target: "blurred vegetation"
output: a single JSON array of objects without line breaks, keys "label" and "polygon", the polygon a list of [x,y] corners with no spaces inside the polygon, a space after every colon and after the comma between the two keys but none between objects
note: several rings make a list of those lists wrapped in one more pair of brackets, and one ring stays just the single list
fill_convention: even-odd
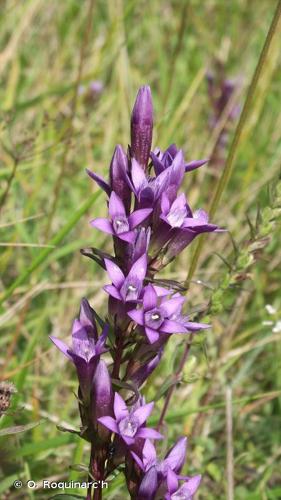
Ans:
[{"label": "blurred vegetation", "polygon": [[[210,128],[211,106],[206,79],[206,70],[214,70],[219,59],[226,76],[240,80],[239,89],[234,96],[234,103],[242,107],[277,4],[274,0],[205,0],[138,0],[68,0],[64,2],[36,0],[2,0],[0,7],[0,70],[2,78],[0,93],[0,253],[1,257],[0,366],[1,379],[12,381],[17,389],[6,415],[0,420],[0,497],[4,499],[28,498],[50,498],[52,492],[42,489],[42,479],[85,479],[78,466],[88,462],[88,447],[73,435],[60,432],[56,424],[77,427],[79,423],[75,395],[76,383],[73,369],[50,344],[48,335],[69,336],[73,318],[77,313],[81,296],[86,296],[100,314],[105,313],[106,301],[101,288],[106,275],[93,263],[80,255],[79,248],[94,245],[110,252],[110,240],[89,227],[89,219],[105,213],[105,198],[85,175],[85,168],[89,167],[106,176],[115,143],[128,144],[130,111],[138,86],[147,83],[152,87],[155,110],[154,144],[163,149],[173,142],[183,148],[187,161],[211,156],[216,143],[216,133]],[[185,473],[201,472],[204,477],[198,499],[227,498],[227,458],[231,444],[227,438],[225,400],[227,388],[231,386],[232,404],[235,499],[277,499],[281,497],[281,433],[280,420],[281,398],[281,298],[279,290],[281,274],[280,225],[281,187],[280,183],[281,117],[280,22],[277,35],[272,42],[265,69],[260,79],[240,141],[230,180],[223,193],[213,221],[229,230],[225,233],[210,235],[205,241],[188,293],[189,310],[213,323],[211,330],[195,339],[181,379],[174,380],[173,376],[184,348],[182,337],[174,337],[150,385],[144,391],[148,399],[158,398],[152,420],[158,420],[166,392],[172,384],[177,383],[167,415],[167,440],[159,447],[164,451],[177,436],[186,433],[189,437],[189,450]],[[186,176],[186,193],[193,208],[209,207],[224,166],[212,164]],[[165,270],[162,276],[185,282],[194,252],[194,245]],[[120,475],[111,480],[106,498],[121,499],[125,496]],[[15,490],[12,485],[18,477],[24,482],[31,478],[38,484],[36,490]],[[1,438],[1,430],[14,425],[28,425],[24,432]],[[228,128],[226,155],[237,124],[237,117]]]}]

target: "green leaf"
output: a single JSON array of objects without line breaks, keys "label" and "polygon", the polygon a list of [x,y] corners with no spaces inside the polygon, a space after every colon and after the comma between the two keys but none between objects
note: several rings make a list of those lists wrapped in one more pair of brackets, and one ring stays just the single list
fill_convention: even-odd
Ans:
[{"label": "green leaf", "polygon": [[13,426],[5,428],[0,430],[0,437],[4,436],[17,434],[23,432],[25,432],[41,424],[42,423],[42,419],[41,421],[24,425]]}]

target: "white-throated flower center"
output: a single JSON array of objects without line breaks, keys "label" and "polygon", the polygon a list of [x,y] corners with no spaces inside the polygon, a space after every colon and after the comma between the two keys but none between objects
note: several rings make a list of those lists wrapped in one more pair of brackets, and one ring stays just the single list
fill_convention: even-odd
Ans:
[{"label": "white-throated flower center", "polygon": [[174,500],[190,500],[192,498],[191,493],[187,490],[183,491],[181,487],[178,491],[171,495],[171,499]]},{"label": "white-throated flower center", "polygon": [[145,325],[149,327],[156,330],[160,327],[164,320],[160,310],[158,309],[153,309],[155,310],[147,311],[145,314]]},{"label": "white-throated flower center", "polygon": [[181,227],[183,223],[186,216],[187,216],[187,212],[185,207],[181,208],[177,208],[169,212],[169,213],[167,216],[167,218],[169,222],[172,227]]},{"label": "white-throated flower center", "polygon": [[151,316],[151,318],[153,321],[157,320],[156,321],[160,319],[160,314],[158,313],[153,313]]},{"label": "white-throated flower center", "polygon": [[137,418],[133,416],[128,416],[120,421],[118,425],[121,435],[128,437],[134,437],[139,427],[139,422]]},{"label": "white-throated flower center", "polygon": [[125,232],[129,231],[129,224],[126,216],[118,216],[114,218],[113,223],[114,230],[116,234],[124,233]]}]

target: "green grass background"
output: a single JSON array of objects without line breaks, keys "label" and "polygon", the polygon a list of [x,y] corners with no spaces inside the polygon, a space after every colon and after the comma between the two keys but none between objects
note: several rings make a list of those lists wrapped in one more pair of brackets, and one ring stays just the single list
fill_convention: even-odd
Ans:
[{"label": "green grass background", "polygon": [[[68,336],[82,296],[86,296],[101,315],[106,312],[106,298],[100,287],[106,282],[105,273],[79,253],[79,248],[95,246],[111,252],[110,240],[88,226],[90,218],[105,214],[105,197],[86,176],[84,168],[89,167],[106,176],[114,145],[120,142],[125,148],[129,141],[129,116],[137,89],[142,83],[151,85],[155,110],[154,144],[163,149],[173,142],[183,149],[187,160],[210,156],[215,140],[208,126],[210,107],[205,77],[206,70],[212,68],[216,57],[223,59],[226,75],[241,79],[241,90],[237,99],[242,107],[260,56],[277,3],[272,0],[150,0],[49,0],[1,1],[0,58],[0,275],[0,378],[13,381],[18,390],[8,415],[1,417],[0,427],[42,422],[24,433],[0,438],[0,498],[51,498],[51,492],[42,489],[42,479],[85,479],[89,448],[73,435],[57,431],[56,424],[78,428],[79,420],[75,396],[76,383],[74,370],[49,342],[48,335]],[[201,472],[204,476],[198,499],[227,499],[227,441],[225,400],[227,387],[232,386],[232,403],[235,500],[276,499],[281,497],[281,443],[280,408],[281,404],[280,335],[276,322],[281,319],[280,276],[280,208],[281,190],[275,192],[280,174],[281,132],[280,40],[281,28],[279,22],[243,128],[229,182],[224,188],[213,222],[229,229],[228,233],[207,236],[187,295],[189,310],[207,310],[212,329],[196,339],[167,413],[166,441],[159,446],[162,453],[181,434],[190,436],[185,473]],[[147,399],[158,399],[151,421],[156,423],[184,347],[182,338],[174,336],[150,386],[144,388]],[[192,207],[209,207],[223,169],[214,165],[185,176],[185,189]],[[163,277],[186,281],[196,243],[162,273]],[[79,95],[79,87],[94,80],[102,81],[104,89],[98,100],[90,101]],[[121,474],[111,481],[105,497],[120,500],[126,497]],[[15,490],[12,485],[15,478],[34,479],[36,490]],[[265,308],[266,304],[272,304],[277,312],[271,316]],[[228,150],[235,131],[233,123]]]}]

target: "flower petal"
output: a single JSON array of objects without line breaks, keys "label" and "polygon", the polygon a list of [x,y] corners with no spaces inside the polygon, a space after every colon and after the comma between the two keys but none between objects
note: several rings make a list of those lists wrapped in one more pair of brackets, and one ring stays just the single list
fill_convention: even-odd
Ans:
[{"label": "flower petal", "polygon": [[93,172],[88,169],[86,169],[87,174],[98,184],[100,188],[104,190],[108,196],[110,196],[111,190],[110,186],[109,185],[102,177],[97,174]]},{"label": "flower petal", "polygon": [[137,161],[133,158],[132,161],[132,166],[131,173],[132,181],[137,195],[148,183],[147,179],[144,172],[144,171]]},{"label": "flower petal", "polygon": [[174,314],[179,313],[185,300],[185,297],[181,296],[179,297],[175,297],[168,300],[166,300],[162,302],[160,307],[161,311],[164,311],[165,316],[169,318]]},{"label": "flower petal", "polygon": [[160,328],[161,332],[166,333],[171,333],[169,334],[178,333],[186,333],[186,327],[182,324],[176,321],[166,319],[162,324]]},{"label": "flower petal", "polygon": [[179,482],[177,476],[171,468],[168,468],[167,479],[167,484],[169,493],[172,494],[177,490]]},{"label": "flower petal", "polygon": [[143,209],[140,209],[135,211],[128,217],[130,228],[133,229],[138,225],[150,215],[153,209],[151,208],[147,208]]},{"label": "flower petal", "polygon": [[69,347],[64,342],[57,338],[53,336],[49,336],[50,339],[55,345],[66,357],[72,361],[73,361],[73,359],[70,353],[71,351]]},{"label": "flower petal", "polygon": [[168,452],[164,460],[164,463],[174,471],[177,473],[180,471],[185,461],[187,444],[187,438],[185,437],[181,437],[177,442]]},{"label": "flower petal", "polygon": [[131,268],[128,276],[136,276],[139,280],[143,281],[146,275],[147,267],[147,255],[145,254],[143,254],[133,265]]},{"label": "flower petal", "polygon": [[130,452],[137,464],[140,468],[140,469],[144,471],[144,465],[142,461],[135,452],[131,450]]},{"label": "flower petal", "polygon": [[145,427],[141,427],[137,432],[136,437],[140,437],[146,439],[163,439],[163,436],[157,431],[153,429]]},{"label": "flower petal", "polygon": [[196,160],[189,162],[186,164],[185,165],[185,172],[188,172],[196,169],[206,164],[209,160],[210,159],[203,159],[201,160]]},{"label": "flower petal", "polygon": [[129,243],[134,243],[134,242],[136,238],[136,233],[133,231],[129,231],[127,232],[116,234],[116,238],[117,237],[120,239]]},{"label": "flower petal", "polygon": [[140,325],[144,325],[144,321],[143,312],[141,309],[133,309],[127,313],[130,318],[138,324]]},{"label": "flower petal", "polygon": [[108,272],[109,276],[111,279],[116,288],[120,289],[124,282],[125,278],[124,274],[123,273],[119,267],[112,261],[106,258],[104,260],[107,272]]},{"label": "flower petal", "polygon": [[116,422],[113,418],[109,416],[107,416],[103,417],[97,418],[98,422],[102,423],[102,424],[113,432],[115,433],[119,433],[118,427]]},{"label": "flower petal", "polygon": [[122,201],[118,195],[113,191],[112,192],[109,201],[109,213],[112,219],[119,216],[125,216],[126,218],[126,213],[124,205]]},{"label": "flower petal", "polygon": [[126,404],[122,397],[116,392],[114,398],[114,413],[116,417],[117,421],[118,421],[128,416],[129,412],[127,408]]},{"label": "flower petal", "polygon": [[187,330],[190,331],[196,331],[203,330],[211,328],[211,325],[201,323],[193,322],[186,322],[184,325]]},{"label": "flower petal", "polygon": [[111,222],[108,219],[104,218],[97,218],[91,221],[90,222],[91,226],[96,228],[106,233],[110,234],[114,234],[114,233]]},{"label": "flower petal", "polygon": [[122,298],[117,288],[113,285],[105,285],[103,288],[106,292],[107,293],[111,296],[118,300],[122,300]]},{"label": "flower petal", "polygon": [[145,327],[145,332],[148,339],[151,344],[155,343],[159,338],[159,332],[151,328],[147,327]]},{"label": "flower petal", "polygon": [[138,420],[140,426],[144,423],[145,423],[147,419],[152,411],[154,406],[154,402],[151,402],[140,407],[132,413],[134,414],[134,415]]},{"label": "flower petal", "polygon": [[157,304],[157,296],[156,292],[151,284],[149,284],[145,289],[144,295],[143,298],[143,306],[145,311],[148,311],[155,308]]}]

